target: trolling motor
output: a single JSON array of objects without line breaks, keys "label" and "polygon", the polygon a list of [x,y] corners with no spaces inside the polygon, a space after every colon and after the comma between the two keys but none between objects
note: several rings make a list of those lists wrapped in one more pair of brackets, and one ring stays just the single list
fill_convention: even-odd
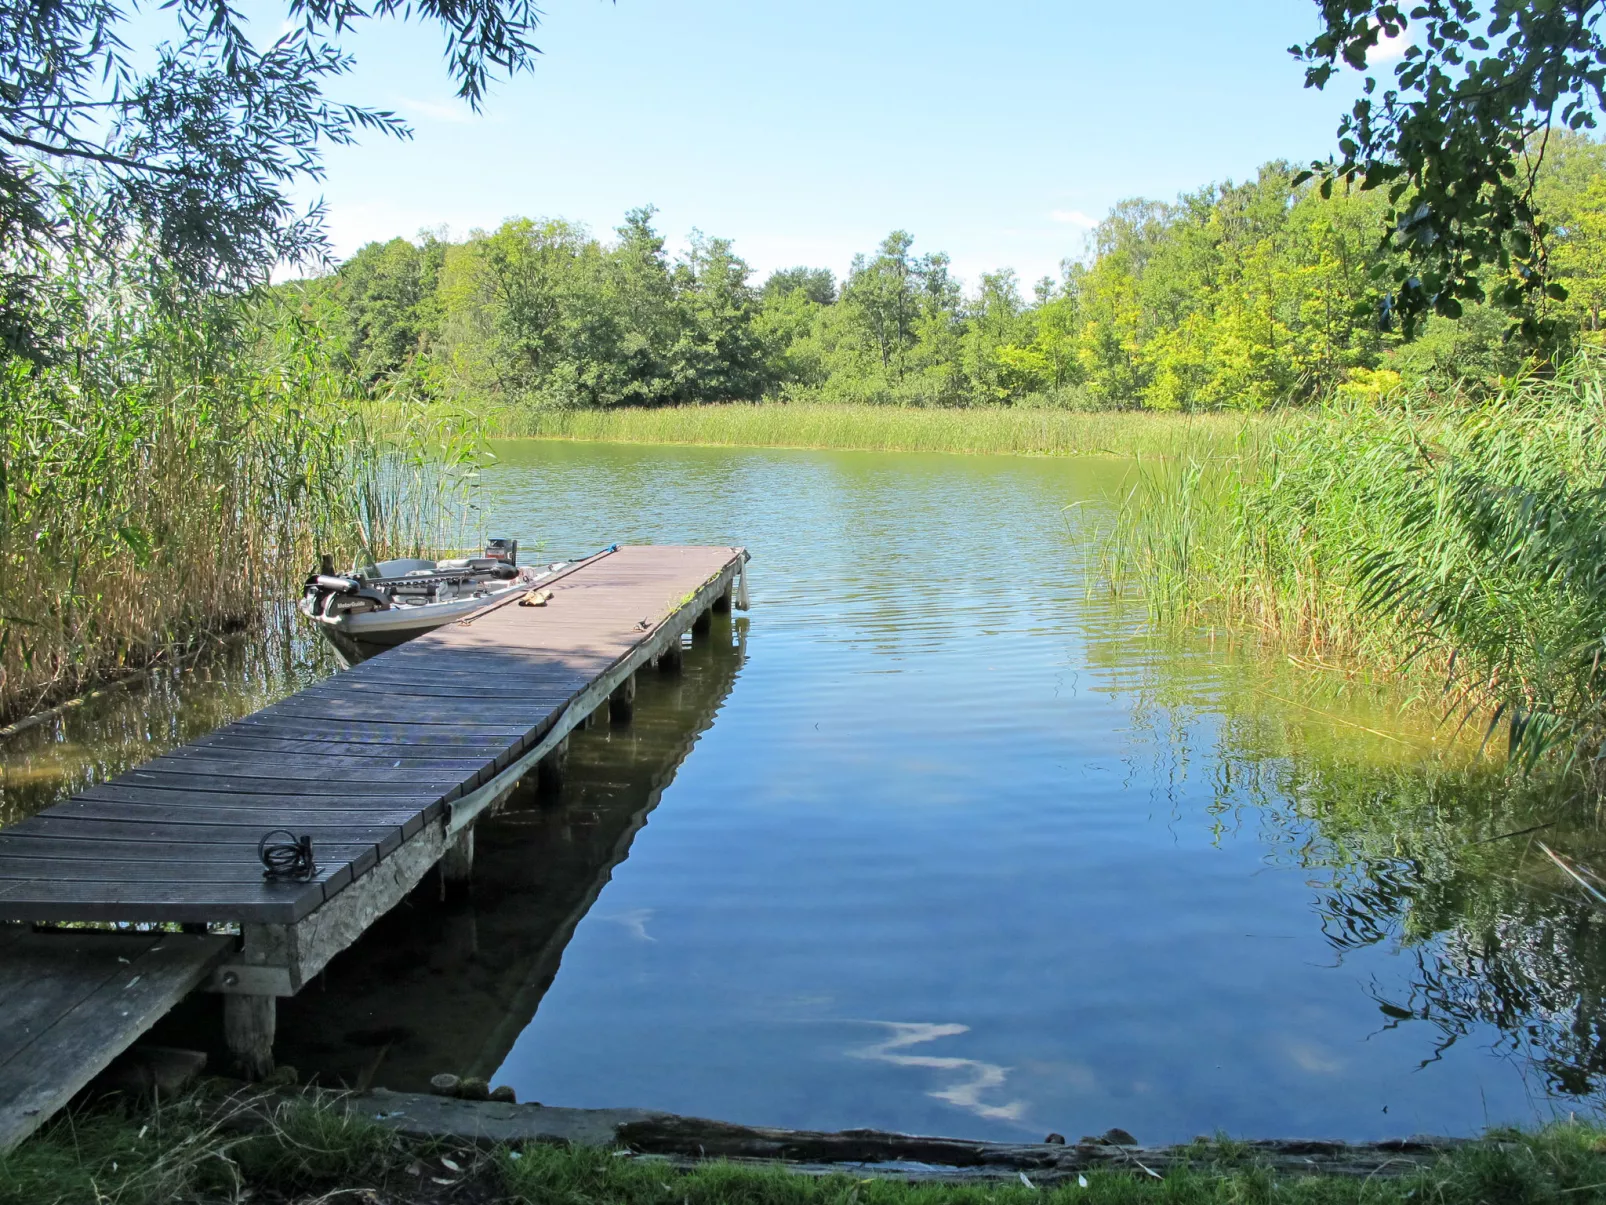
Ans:
[{"label": "trolling motor", "polygon": [[312,614],[327,614],[336,598],[359,599],[374,605],[365,609],[386,610],[393,604],[389,593],[367,587],[361,580],[335,573],[332,556],[325,552],[320,559],[319,570],[309,575],[304,585],[304,595],[308,598]]}]

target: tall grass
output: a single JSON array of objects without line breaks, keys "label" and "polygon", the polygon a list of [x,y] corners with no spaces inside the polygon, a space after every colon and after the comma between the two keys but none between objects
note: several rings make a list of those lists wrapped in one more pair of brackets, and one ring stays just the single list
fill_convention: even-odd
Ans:
[{"label": "tall grass", "polygon": [[490,430],[501,436],[616,442],[888,451],[1054,455],[1102,454],[1172,456],[1183,450],[1231,446],[1241,431],[1258,421],[1235,415],[1182,415],[1139,412],[1088,412],[1015,408],[963,409],[793,403],[728,404],[594,410],[510,410],[485,416]]},{"label": "tall grass", "polygon": [[266,600],[287,597],[318,553],[390,552],[426,541],[450,509],[437,474],[421,457],[389,449],[365,426],[350,380],[332,361],[316,315],[268,310],[247,314],[237,302],[206,300],[183,306],[163,304],[158,281],[74,279],[67,350],[51,364],[0,359],[0,719],[9,718],[130,667],[140,667],[252,619]]},{"label": "tall grass", "polygon": [[1255,626],[1276,642],[1322,655],[1375,661],[1398,671],[1441,676],[1449,710],[1504,731],[1509,749],[1529,763],[1545,755],[1594,760],[1606,735],[1606,394],[1599,359],[1581,359],[1553,380],[1525,380],[1486,401],[1409,397],[1385,406],[1334,407],[1308,421],[1248,435],[1232,453],[1143,469],[1107,550],[1111,580],[1138,583],[1156,619],[1171,623],[1228,622]]}]

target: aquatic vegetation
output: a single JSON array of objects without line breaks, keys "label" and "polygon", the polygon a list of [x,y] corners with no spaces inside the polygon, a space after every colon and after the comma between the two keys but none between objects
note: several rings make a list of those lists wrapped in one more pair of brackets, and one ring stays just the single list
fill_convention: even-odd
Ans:
[{"label": "aquatic vegetation", "polygon": [[270,300],[246,323],[241,303],[219,299],[177,305],[159,295],[164,281],[88,275],[70,281],[78,295],[62,300],[65,352],[46,364],[11,356],[0,364],[0,720],[133,667],[150,664],[253,621],[265,600],[284,597],[318,553],[410,548],[433,537],[452,511],[451,474],[440,475],[428,442],[403,427],[403,441],[378,436],[365,423],[348,378],[330,361],[317,314],[285,310]]},{"label": "aquatic vegetation", "polygon": [[1386,405],[1336,404],[1302,422],[1277,428],[1249,429],[1233,453],[1144,469],[1106,546],[1106,573],[1113,584],[1136,583],[1157,620],[1176,625],[1222,622],[1253,626],[1280,645],[1327,657],[1369,661],[1403,673],[1441,680],[1448,711],[1505,733],[1507,748],[1530,765],[1547,756],[1593,760],[1606,734],[1606,504],[1598,470],[1606,453],[1606,393],[1599,359],[1582,356],[1554,379],[1525,379],[1486,399],[1440,399],[1413,393]]},{"label": "aquatic vegetation", "polygon": [[861,405],[731,403],[676,407],[597,410],[507,410],[485,416],[490,429],[500,435],[609,442],[934,452],[1063,455],[1107,454],[1158,457],[1209,455],[1233,445],[1247,429],[1268,421],[1233,415],[1161,415],[1139,412],[1089,412],[1020,408],[913,408]]}]

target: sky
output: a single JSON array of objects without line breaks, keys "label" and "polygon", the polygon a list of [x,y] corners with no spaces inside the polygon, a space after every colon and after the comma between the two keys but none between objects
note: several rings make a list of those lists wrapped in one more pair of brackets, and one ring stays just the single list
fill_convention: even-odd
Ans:
[{"label": "sky", "polygon": [[1303,70],[1286,49],[1317,31],[1314,0],[1150,0],[1144,3],[1020,0],[964,5],[941,0],[756,0],[547,0],[534,71],[497,85],[478,117],[454,97],[433,26],[374,23],[346,42],[359,67],[330,88],[331,95],[393,109],[415,128],[411,142],[369,135],[360,146],[329,151],[326,180],[299,189],[303,201],[323,195],[335,249],[344,257],[366,242],[446,227],[454,238],[515,216],[568,218],[607,237],[628,208],[651,204],[672,247],[683,246],[690,230],[731,238],[760,281],[775,268],[804,264],[844,273],[856,252],[872,250],[891,229],[910,231],[916,252],[945,251],[963,279],[1008,265],[1028,284],[1085,252],[1088,229],[1121,198],[1168,198],[1218,180],[1246,178],[1268,159],[1325,156],[1357,83],[1352,76],[1320,93],[1303,89]]}]

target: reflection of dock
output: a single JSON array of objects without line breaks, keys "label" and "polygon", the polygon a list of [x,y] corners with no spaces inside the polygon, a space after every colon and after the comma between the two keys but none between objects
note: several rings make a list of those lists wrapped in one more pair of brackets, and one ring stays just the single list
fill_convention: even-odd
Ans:
[{"label": "reflection of dock", "polygon": [[553,981],[570,937],[610,879],[698,737],[711,726],[740,669],[741,632],[716,619],[711,641],[686,654],[679,676],[642,678],[636,718],[630,729],[597,729],[576,735],[561,796],[543,798],[533,783],[516,794],[502,814],[484,820],[470,900],[441,907],[426,886],[326,969],[318,989],[283,1003],[280,1057],[305,1073],[319,1068],[326,1083],[422,1090],[436,1072],[488,1076],[501,1064]]},{"label": "reflection of dock", "polygon": [[[239,926],[240,936],[220,955],[211,942],[172,947],[188,951],[194,980],[223,995],[226,1041],[241,1071],[260,1075],[271,1069],[278,998],[293,996],[439,865],[442,882],[466,883],[473,867],[476,829],[531,770],[560,773],[572,732],[601,714],[622,723],[633,715],[638,669],[679,667],[685,635],[708,633],[714,612],[727,610],[746,554],[735,548],[626,547],[542,585],[553,597],[544,607],[497,605],[374,658],[0,832],[0,920],[152,922]],[[73,1006],[12,1016],[16,1002],[39,996],[40,980],[82,980],[73,946],[51,945],[60,972],[0,954],[0,1027],[48,1022],[60,1082],[78,1087],[173,1004],[145,1010],[138,1026],[110,1027],[76,987],[56,994]],[[310,837],[313,865],[306,874],[265,879],[257,843],[276,829]],[[48,1111],[26,1112],[24,1085],[10,1082],[0,1065],[0,1133],[22,1138]]]}]

